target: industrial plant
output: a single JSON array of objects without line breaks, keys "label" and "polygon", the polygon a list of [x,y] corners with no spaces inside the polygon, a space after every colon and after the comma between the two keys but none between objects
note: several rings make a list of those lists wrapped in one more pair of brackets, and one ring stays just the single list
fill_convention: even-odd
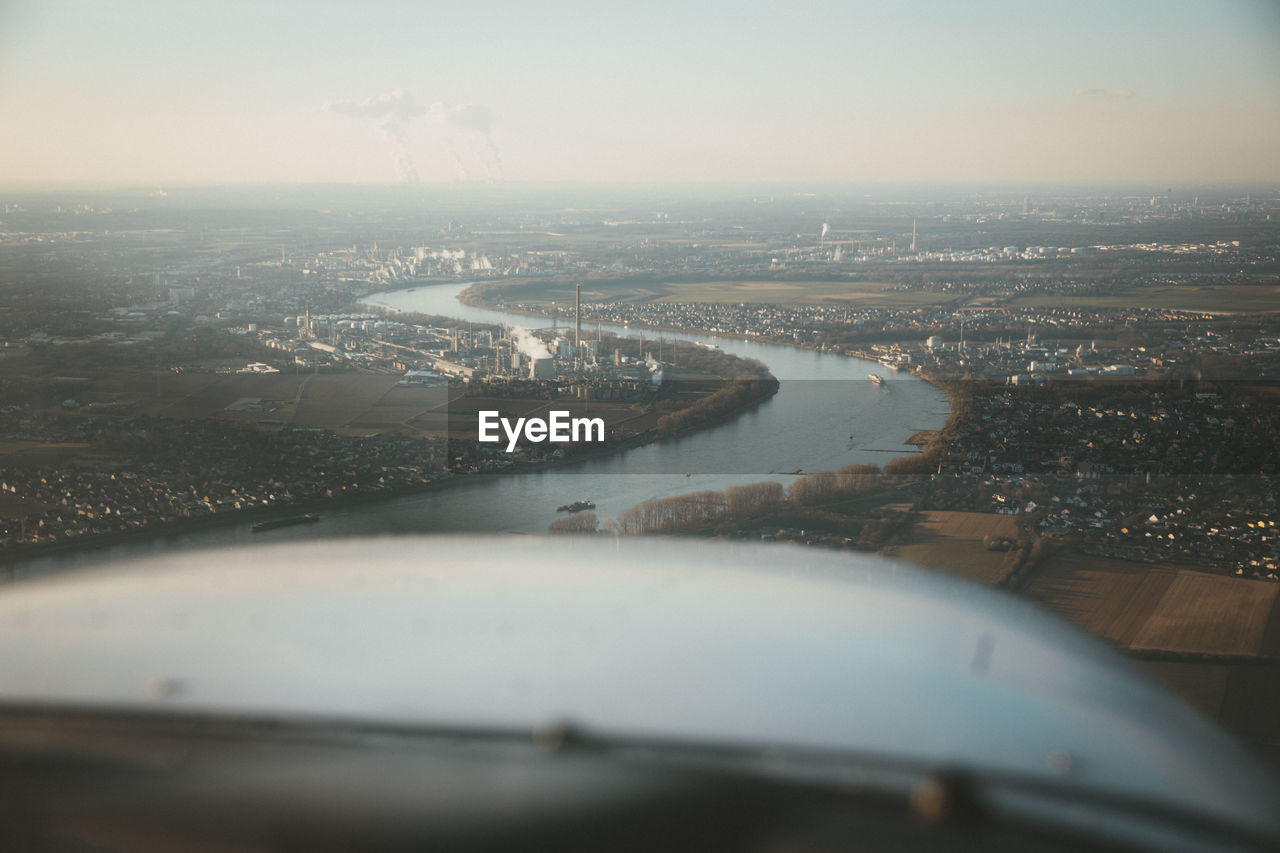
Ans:
[{"label": "industrial plant", "polygon": [[403,374],[403,384],[422,385],[439,384],[451,381],[501,383],[520,381],[568,381],[576,386],[576,396],[607,399],[615,398],[620,390],[661,387],[664,378],[663,341],[658,341],[658,355],[646,351],[643,336],[639,343],[601,334],[598,323],[590,337],[583,339],[580,286],[576,295],[573,328],[532,331],[517,325],[467,325],[437,326],[401,321],[388,314],[304,314],[284,317],[280,329],[249,329],[244,334],[256,334],[266,348],[287,352],[296,370],[325,370],[358,367],[379,372]]}]

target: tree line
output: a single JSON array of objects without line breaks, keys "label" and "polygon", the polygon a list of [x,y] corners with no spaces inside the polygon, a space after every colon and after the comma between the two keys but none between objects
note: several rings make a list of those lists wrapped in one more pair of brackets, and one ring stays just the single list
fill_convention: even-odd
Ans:
[{"label": "tree line", "polygon": [[845,466],[837,471],[819,472],[798,477],[788,489],[776,481],[765,481],[729,487],[723,491],[705,490],[663,498],[651,499],[632,507],[600,528],[595,513],[586,512],[558,520],[550,525],[549,532],[579,534],[601,532],[623,535],[658,532],[670,532],[705,527],[729,520],[743,519],[803,507],[812,507],[821,503],[871,491],[881,486],[882,472],[878,466],[867,464]]},{"label": "tree line", "polygon": [[737,378],[709,395],[698,400],[688,407],[660,417],[655,426],[659,435],[665,437],[679,434],[728,419],[735,416],[749,406],[763,401],[776,394],[780,384],[773,377],[763,378]]}]

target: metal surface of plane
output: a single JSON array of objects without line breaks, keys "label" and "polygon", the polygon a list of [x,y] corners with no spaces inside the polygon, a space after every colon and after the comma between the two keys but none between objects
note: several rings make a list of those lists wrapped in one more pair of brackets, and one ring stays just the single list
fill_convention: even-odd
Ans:
[{"label": "metal surface of plane", "polygon": [[[464,850],[542,840],[567,848],[628,845],[721,850],[787,838],[799,849],[827,849],[814,838],[885,841],[881,849],[941,845],[978,831],[987,846],[1129,844],[1156,849],[1266,846],[1278,837],[1276,782],[1232,741],[1102,645],[1035,608],[1004,595],[878,559],[779,547],[512,538],[365,539],[201,552],[15,583],[0,601],[0,838],[70,837],[110,849],[160,849],[192,833],[216,849],[395,847],[433,840]],[[984,817],[962,829],[928,817],[957,812]]]}]

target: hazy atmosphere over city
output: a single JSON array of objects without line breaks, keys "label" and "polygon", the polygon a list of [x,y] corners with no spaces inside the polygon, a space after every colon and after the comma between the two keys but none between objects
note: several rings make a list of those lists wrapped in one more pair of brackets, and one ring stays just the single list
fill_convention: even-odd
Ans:
[{"label": "hazy atmosphere over city", "polygon": [[0,180],[8,182],[247,183],[449,181],[725,182],[798,181],[1067,182],[1253,180],[1280,177],[1275,144],[1280,135],[1280,15],[1274,2],[833,2],[473,3],[116,3],[10,0],[0,6]]}]

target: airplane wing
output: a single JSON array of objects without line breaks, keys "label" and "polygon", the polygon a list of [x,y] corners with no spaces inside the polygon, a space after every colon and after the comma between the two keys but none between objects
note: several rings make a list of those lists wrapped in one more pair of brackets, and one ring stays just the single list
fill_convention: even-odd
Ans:
[{"label": "airplane wing", "polygon": [[512,537],[402,537],[203,551],[14,583],[0,593],[0,838],[70,838],[112,849],[165,849],[195,836],[214,849],[397,847],[433,839],[455,849],[498,849],[518,839],[621,848],[624,836],[671,849],[739,849],[762,838],[789,839],[800,849],[826,849],[812,839],[886,839],[885,850],[984,839],[987,846],[1120,844],[1153,849],[1265,848],[1280,837],[1280,787],[1239,745],[1094,639],[1018,598],[880,559],[779,546]]}]

